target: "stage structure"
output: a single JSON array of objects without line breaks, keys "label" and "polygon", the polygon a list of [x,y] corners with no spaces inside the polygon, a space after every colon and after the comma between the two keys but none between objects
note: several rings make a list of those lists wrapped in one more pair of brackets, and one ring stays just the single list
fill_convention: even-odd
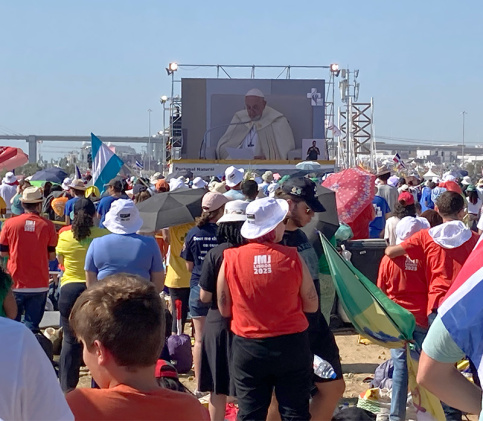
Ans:
[{"label": "stage structure", "polygon": [[338,135],[337,158],[337,167],[342,168],[348,168],[357,166],[364,157],[372,169],[376,169],[377,165],[376,160],[376,147],[373,124],[374,119],[373,108],[373,98],[367,103],[362,103],[358,102],[360,85],[357,80],[359,72],[358,70],[352,71],[348,69],[341,70],[343,80],[339,82],[341,99],[345,105],[338,110],[338,129],[336,134]]},{"label": "stage structure", "polygon": [[[307,152],[302,150],[302,144],[306,145],[308,140],[319,149],[323,143],[323,148],[320,152],[319,160],[336,159],[336,149],[334,140],[335,96],[335,79],[340,72],[336,64],[324,66],[230,65],[208,65],[180,64],[171,62],[165,70],[171,78],[171,97],[163,97],[169,112],[169,127],[164,127],[163,133],[168,133],[168,148],[171,152],[171,159],[225,159],[250,160],[257,159],[241,152],[242,148],[236,147],[223,139],[229,126],[240,125],[244,122],[233,123],[236,113],[245,107],[243,102],[245,94],[251,89],[258,89],[263,92],[268,106],[272,107],[287,119],[294,134],[295,147],[292,151],[282,153],[285,160],[304,159]],[[216,78],[210,79],[187,78],[177,79],[176,75],[184,68],[211,68],[216,71]],[[290,72],[295,69],[316,70],[326,70],[329,74],[328,83],[323,79],[293,79]],[[258,70],[266,71],[275,70],[276,79],[256,79]],[[249,70],[249,77],[238,79],[232,77],[234,70]],[[216,147],[221,138],[228,146],[229,152]]]}]

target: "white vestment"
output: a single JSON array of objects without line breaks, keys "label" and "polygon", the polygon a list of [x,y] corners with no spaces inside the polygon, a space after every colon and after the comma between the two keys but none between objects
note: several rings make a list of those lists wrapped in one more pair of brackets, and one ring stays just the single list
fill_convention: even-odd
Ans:
[{"label": "white vestment", "polygon": [[225,159],[230,158],[226,148],[240,148],[253,126],[256,130],[258,139],[255,147],[254,156],[263,156],[267,159],[272,160],[283,160],[288,159],[288,152],[295,149],[295,144],[292,131],[286,118],[279,112],[270,107],[266,106],[259,121],[251,121],[246,110],[242,110],[235,113],[230,125],[225,133],[219,140],[216,150],[217,159]]}]

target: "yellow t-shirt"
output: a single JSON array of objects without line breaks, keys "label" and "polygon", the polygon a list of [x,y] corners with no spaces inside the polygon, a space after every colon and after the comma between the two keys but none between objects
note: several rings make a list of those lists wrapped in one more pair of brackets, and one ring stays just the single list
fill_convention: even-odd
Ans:
[{"label": "yellow t-shirt", "polygon": [[56,249],[56,254],[63,256],[65,270],[61,280],[61,286],[68,283],[77,282],[85,282],[85,272],[84,267],[87,250],[92,240],[110,233],[107,229],[103,229],[96,227],[90,227],[91,235],[80,242],[74,238],[72,230],[63,231],[59,236],[58,243]]},{"label": "yellow t-shirt", "polygon": [[180,256],[184,243],[185,238],[189,230],[195,226],[194,222],[189,223],[171,227],[169,227],[170,250],[169,257],[169,262],[165,279],[165,285],[172,288],[186,288],[190,287],[190,282],[191,274],[186,267],[186,261],[182,258]]}]

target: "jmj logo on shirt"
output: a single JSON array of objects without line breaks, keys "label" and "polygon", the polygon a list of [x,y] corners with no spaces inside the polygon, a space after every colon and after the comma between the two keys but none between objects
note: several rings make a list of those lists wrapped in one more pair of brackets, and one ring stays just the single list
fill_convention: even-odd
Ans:
[{"label": "jmj logo on shirt", "polygon": [[35,221],[29,220],[27,220],[25,221],[24,230],[27,232],[35,232]]},{"label": "jmj logo on shirt", "polygon": [[267,274],[272,273],[271,262],[271,256],[269,255],[255,255],[254,258],[254,264],[253,262],[254,270],[254,274]]}]

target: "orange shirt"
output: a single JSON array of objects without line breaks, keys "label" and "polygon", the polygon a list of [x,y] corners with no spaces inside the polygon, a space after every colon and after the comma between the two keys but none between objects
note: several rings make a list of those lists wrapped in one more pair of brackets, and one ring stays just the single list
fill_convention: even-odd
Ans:
[{"label": "orange shirt", "polygon": [[67,394],[66,399],[74,416],[76,421],[89,420],[158,420],[173,421],[190,420],[209,421],[208,411],[191,395],[162,388],[147,392],[142,392],[122,384],[113,388],[103,389],[78,388]]},{"label": "orange shirt", "polygon": [[428,293],[428,284],[425,277],[424,268],[421,262],[411,260],[405,256],[401,256],[391,259],[387,256],[384,256],[380,264],[377,285],[388,297],[398,304],[412,313],[416,320],[417,325],[426,328],[428,327],[427,313]]},{"label": "orange shirt", "polygon": [[429,233],[429,228],[416,233],[402,243],[401,245],[412,260],[420,260],[423,264],[426,279],[429,285],[428,294],[428,303],[427,314],[438,309],[448,290],[468,257],[476,244],[479,237],[476,233],[472,232],[472,237],[460,246],[450,249],[444,248],[434,242]]},{"label": "orange shirt", "polygon": [[32,288],[48,288],[49,278],[49,263],[48,254],[49,250],[55,253],[55,247],[57,244],[57,236],[54,224],[50,221],[36,214],[30,213],[27,213],[5,220],[0,236],[0,246],[2,250],[10,252],[7,264],[7,268],[12,277],[14,282],[13,289]]},{"label": "orange shirt", "polygon": [[225,276],[232,300],[232,320],[231,329],[238,336],[249,338],[266,338],[302,332],[307,329],[308,323],[302,309],[302,300],[299,292],[302,284],[302,265],[296,249],[278,244],[265,244],[252,243],[240,247],[224,250],[225,270]]}]

